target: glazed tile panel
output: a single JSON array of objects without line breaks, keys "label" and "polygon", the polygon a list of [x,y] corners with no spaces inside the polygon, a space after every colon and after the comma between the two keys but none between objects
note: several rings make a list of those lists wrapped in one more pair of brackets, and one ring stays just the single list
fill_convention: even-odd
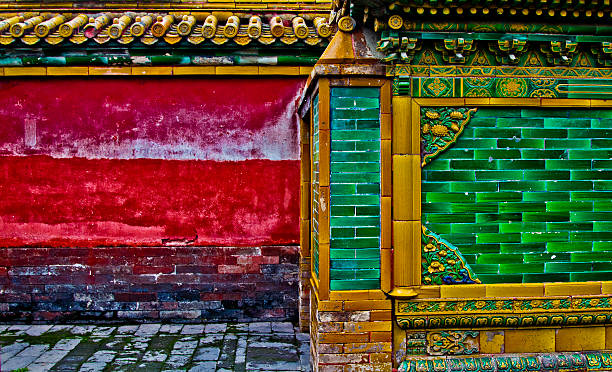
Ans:
[{"label": "glazed tile panel", "polygon": [[423,223],[458,248],[483,283],[611,280],[612,273],[612,110],[487,108],[479,108],[456,143],[423,169]]},{"label": "glazed tile panel", "polygon": [[380,287],[380,92],[378,88],[357,87],[353,88],[331,88],[331,115],[330,198],[331,209],[330,222],[330,290],[341,290],[375,289]]}]

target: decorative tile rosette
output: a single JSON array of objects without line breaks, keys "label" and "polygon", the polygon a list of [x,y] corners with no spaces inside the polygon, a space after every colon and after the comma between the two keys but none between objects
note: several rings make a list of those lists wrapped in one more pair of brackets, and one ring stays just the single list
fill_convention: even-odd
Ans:
[{"label": "decorative tile rosette", "polygon": [[421,146],[422,168],[455,142],[477,109],[473,108],[431,107],[421,108]]},{"label": "decorative tile rosette", "polygon": [[424,285],[464,284],[479,284],[481,282],[466,262],[457,249],[440,237],[423,226],[422,229],[422,281]]}]

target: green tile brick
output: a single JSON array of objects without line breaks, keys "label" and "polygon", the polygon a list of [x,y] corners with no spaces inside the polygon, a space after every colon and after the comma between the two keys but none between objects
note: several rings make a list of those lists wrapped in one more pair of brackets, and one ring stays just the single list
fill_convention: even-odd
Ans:
[{"label": "green tile brick", "polygon": [[593,211],[593,203],[586,201],[550,201],[546,203],[546,210],[551,212],[574,211]]},{"label": "green tile brick", "polygon": [[331,97],[331,103],[332,107],[339,108],[380,108],[380,101],[377,96],[372,98],[354,97]]},{"label": "green tile brick", "polygon": [[423,219],[424,223],[452,223],[458,221],[468,223],[472,223],[476,222],[475,215],[473,214],[436,214],[430,213],[425,215]]},{"label": "green tile brick", "polygon": [[356,173],[369,172],[376,173],[380,172],[380,162],[363,163],[365,162],[359,162],[341,163],[335,162],[330,164],[330,171],[333,173]]},{"label": "green tile brick", "polygon": [[452,233],[457,234],[462,234],[469,233],[467,234],[480,233],[499,233],[499,224],[477,224],[457,223],[453,223],[451,226]]},{"label": "green tile brick", "polygon": [[360,248],[374,248],[379,247],[379,238],[334,238],[330,239],[330,249],[341,248],[351,248],[355,249]]},{"label": "green tile brick", "polygon": [[331,97],[348,97],[367,98],[369,97],[376,98],[380,97],[380,92],[378,88],[360,87],[343,88],[337,87],[331,88]]},{"label": "green tile brick", "polygon": [[546,189],[549,191],[572,191],[593,190],[593,183],[589,181],[577,181],[557,180],[552,181],[546,181]]},{"label": "green tile brick", "polygon": [[478,276],[482,283],[486,284],[509,283],[521,283],[524,275],[518,274],[506,274],[502,275],[496,274],[479,274]]},{"label": "green tile brick", "polygon": [[330,193],[333,195],[353,195],[357,193],[357,189],[356,185],[352,184],[336,184],[332,183],[331,185],[330,183]]},{"label": "green tile brick", "polygon": [[530,223],[517,223],[499,224],[499,232],[504,233],[510,233],[531,232],[541,232],[546,231],[547,224],[544,222],[532,222]]},{"label": "green tile brick", "polygon": [[604,200],[604,201],[612,199],[612,191],[588,191],[582,192],[579,191],[575,192],[571,192],[571,196],[572,200],[583,200],[592,201],[590,200],[597,201]]},{"label": "green tile brick", "polygon": [[331,236],[331,237],[338,238],[351,238],[356,236],[355,228],[350,227],[346,228],[341,228],[333,227],[330,232]]},{"label": "green tile brick", "polygon": [[335,119],[331,120],[331,129],[334,130],[353,130],[357,129],[357,120],[353,119]]},{"label": "green tile brick", "polygon": [[547,231],[593,231],[593,222],[548,222],[547,225]]},{"label": "green tile brick", "polygon": [[587,138],[585,139],[598,138],[607,139],[612,137],[612,129],[592,129],[588,130],[580,129],[570,129],[568,135],[569,138]]},{"label": "green tile brick", "polygon": [[476,194],[476,202],[500,202],[521,201],[522,199],[522,193],[518,192],[497,192],[493,193],[485,192],[480,192]]},{"label": "green tile brick", "polygon": [[558,232],[525,232],[521,233],[521,241],[526,243],[537,242],[568,241],[569,235],[567,231],[560,231]]},{"label": "green tile brick", "polygon": [[528,283],[556,282],[566,282],[570,281],[570,273],[544,273],[540,274],[532,273],[528,273],[523,275],[523,282]]},{"label": "green tile brick", "polygon": [[509,127],[516,128],[527,127],[531,128],[544,127],[545,123],[545,119],[539,118],[532,118],[516,117],[511,118],[501,118],[497,119],[496,124],[497,122],[497,127]]},{"label": "green tile brick", "polygon": [[331,144],[331,150],[334,151],[356,151],[356,147],[357,141],[332,141]]},{"label": "green tile brick", "polygon": [[502,223],[517,222],[522,220],[522,213],[506,213],[490,214],[480,213],[476,215],[476,223],[491,223],[495,222]]},{"label": "green tile brick", "polygon": [[[446,192],[450,191],[450,189],[451,183],[445,182],[422,182],[421,185],[421,190],[423,193],[430,192]],[[460,185],[464,183],[462,183],[452,183],[452,185]],[[457,191],[461,191],[463,190],[459,190]],[[422,199],[425,200],[425,198]]]},{"label": "green tile brick", "polygon": [[355,216],[356,214],[355,207],[353,206],[333,206],[330,208],[330,212],[331,216]]},{"label": "green tile brick", "polygon": [[503,118],[507,117],[512,118],[517,117],[517,110],[515,109],[496,108],[490,107],[483,107],[478,109],[477,116],[481,118],[485,117],[498,118]]},{"label": "green tile brick", "polygon": [[499,271],[499,266],[495,264],[471,264],[470,266],[474,272],[477,272],[479,276],[483,274],[497,274]]},{"label": "green tile brick", "polygon": [[450,213],[463,213],[467,212],[476,213],[495,213],[499,212],[499,204],[495,203],[473,203],[475,204],[467,203],[454,203],[450,205]]},{"label": "green tile brick", "polygon": [[355,230],[355,237],[379,237],[380,235],[380,228],[361,227],[357,227]]},{"label": "green tile brick", "polygon": [[593,185],[594,190],[599,191],[608,191],[612,190],[612,181],[595,181],[594,180]]},{"label": "green tile brick", "polygon": [[[459,139],[459,145],[464,148],[473,148],[471,149],[480,148],[484,148],[488,149],[496,147],[497,140],[493,138],[482,138],[472,139],[464,138],[462,135]],[[470,122],[470,126],[474,127],[473,126]]]},{"label": "green tile brick", "polygon": [[498,168],[506,170],[526,170],[530,169],[532,170],[545,169],[545,160],[498,160]]},{"label": "green tile brick", "polygon": [[584,110],[580,110],[569,110],[569,117],[572,118],[612,118],[612,110],[608,109],[595,110],[595,109]]},{"label": "green tile brick", "polygon": [[360,226],[380,226],[380,219],[376,217],[330,217],[330,226],[339,226],[343,227]]},{"label": "green tile brick", "polygon": [[612,180],[612,171],[600,169],[598,170],[571,170],[571,179],[574,180]]},{"label": "green tile brick", "polygon": [[345,196],[341,196],[331,195],[330,202],[331,206],[345,206],[368,205],[379,205],[380,201],[379,196],[375,195],[361,195]]},{"label": "green tile brick", "polygon": [[330,280],[330,290],[361,290],[378,289],[380,286],[380,281],[377,279],[366,279],[362,280]]},{"label": "green tile brick", "polygon": [[542,182],[524,181],[512,181],[508,182],[499,182],[499,191],[521,191],[525,192],[542,191],[546,191],[546,184]]},{"label": "green tile brick", "polygon": [[469,123],[470,127],[474,128],[477,127],[495,127],[496,125],[496,119],[494,118],[479,117],[480,113],[479,112],[476,116],[471,119]]},{"label": "green tile brick", "polygon": [[548,252],[555,253],[580,252],[578,251],[592,251],[592,242],[573,242],[549,242],[546,248]]},{"label": "green tile brick", "polygon": [[580,263],[558,262],[546,262],[545,265],[545,272],[555,273],[560,272],[558,273],[569,272],[577,272],[592,271],[592,263]]},{"label": "green tile brick", "polygon": [[362,183],[367,184],[376,183],[380,182],[380,173],[332,173],[331,178],[331,182],[338,183]]},{"label": "green tile brick", "polygon": [[[434,223],[430,223],[425,225],[432,231],[434,231],[439,234],[450,234],[451,230],[451,224],[444,223],[440,224]],[[423,217],[422,221],[425,221],[426,217]]]},{"label": "green tile brick", "polygon": [[586,139],[545,139],[545,149],[582,149],[590,147],[590,141]]},{"label": "green tile brick", "polygon": [[592,265],[592,271],[612,271],[612,262],[593,262]]},{"label": "green tile brick", "polygon": [[594,231],[583,231],[581,232],[570,232],[570,239],[573,241],[612,241],[612,232]]},{"label": "green tile brick", "polygon": [[474,155],[475,151],[476,150],[451,148],[447,150],[442,154],[440,158],[447,159],[474,159]]},{"label": "green tile brick", "polygon": [[521,128],[475,128],[475,138],[510,138],[517,137],[517,138],[521,137]]},{"label": "green tile brick", "polygon": [[478,264],[494,264],[496,265],[514,263],[524,263],[523,254],[482,254],[478,256],[477,261]]},{"label": "green tile brick", "polygon": [[611,251],[612,251],[612,242],[593,242],[593,245],[592,250],[596,252]]},{"label": "green tile brick", "polygon": [[360,119],[356,120],[356,129],[360,130],[365,129],[380,129],[380,121],[377,117],[376,119]]},{"label": "green tile brick", "polygon": [[360,151],[375,152],[379,154],[380,148],[380,143],[377,141],[358,141],[356,144],[356,151]]},{"label": "green tile brick", "polygon": [[523,214],[523,222],[561,222],[570,221],[570,212],[527,212]]},{"label": "green tile brick", "polygon": [[331,163],[338,162],[380,162],[380,152],[359,152],[361,151],[350,152],[332,151],[330,157]]},{"label": "green tile brick", "polygon": [[500,244],[493,243],[491,244],[473,244],[475,245],[461,247],[461,251],[462,255],[472,254],[479,255],[485,253],[500,253]]},{"label": "green tile brick", "polygon": [[566,109],[536,109],[531,108],[525,109],[520,110],[520,116],[528,118],[533,117],[545,118],[550,117],[554,117],[565,118],[569,117],[569,111]]},{"label": "green tile brick", "polygon": [[374,119],[378,118],[380,114],[380,110],[377,108],[373,109],[333,109],[333,119]]},{"label": "green tile brick", "polygon": [[[447,191],[456,192],[476,192],[487,191],[489,192],[498,191],[499,187],[497,182],[462,182],[458,183],[451,183]],[[441,189],[438,189],[434,191],[445,191]],[[422,185],[427,185],[430,183],[425,183]],[[446,182],[444,185],[449,186]]]},{"label": "green tile brick", "polygon": [[512,139],[497,139],[497,148],[527,148],[540,149],[544,149],[544,139],[535,139],[517,138]]},{"label": "green tile brick", "polygon": [[571,221],[612,221],[612,212],[570,212]]},{"label": "green tile brick", "polygon": [[[521,131],[521,135],[517,136],[518,137],[532,139],[543,138],[541,139],[556,138],[568,138],[568,129],[553,129],[531,128],[523,128]],[[587,136],[583,138],[588,138]]]},{"label": "green tile brick", "polygon": [[493,161],[499,159],[521,159],[521,150],[515,149],[475,149],[474,152],[474,159],[485,159]]},{"label": "green tile brick", "polygon": [[[570,201],[570,192],[554,192],[548,191],[550,192],[527,192],[523,193],[523,200],[526,201]],[[564,182],[566,181],[561,181]]]},{"label": "green tile brick", "polygon": [[522,155],[523,159],[566,159],[568,156],[568,151],[583,151],[581,150],[552,150],[530,149],[522,149]]},{"label": "green tile brick", "polygon": [[[493,170],[497,169],[497,164],[495,161],[483,160],[466,160],[454,159],[449,162],[450,169],[455,170]],[[436,161],[431,162],[436,164]],[[429,168],[429,164],[427,167]]]},{"label": "green tile brick", "polygon": [[380,185],[376,184],[356,184],[357,194],[371,194],[380,195]]},{"label": "green tile brick", "polygon": [[592,168],[595,169],[612,169],[612,160],[593,160],[592,163]]},{"label": "green tile brick", "polygon": [[359,216],[380,216],[380,207],[378,206],[357,206],[356,209],[356,215]]},{"label": "green tile brick", "polygon": [[509,253],[513,254],[522,253],[537,253],[546,252],[547,248],[547,243],[527,243],[513,244],[507,243],[509,244],[500,244],[500,252],[505,254]]},{"label": "green tile brick", "polygon": [[476,242],[484,244],[489,243],[521,243],[521,234],[515,233],[479,233],[476,237]]},{"label": "green tile brick", "polygon": [[591,128],[591,119],[574,119],[560,118],[554,117],[556,118],[544,118],[544,127],[547,128]]},{"label": "green tile brick", "polygon": [[[612,260],[612,252],[575,252],[570,254],[571,257],[570,262],[583,262],[588,263],[601,262],[605,262],[610,263]],[[584,270],[570,270],[573,271],[586,271]]]},{"label": "green tile brick", "polygon": [[499,203],[499,212],[503,213],[526,212],[542,212],[546,211],[546,203],[542,202],[510,202],[506,203]]},{"label": "green tile brick", "polygon": [[612,147],[612,139],[592,139],[591,142],[591,147],[594,149],[611,149]]},{"label": "green tile brick", "polygon": [[476,194],[472,193],[455,193],[429,192],[424,199],[427,202],[437,202],[460,203],[471,203],[476,201]]},{"label": "green tile brick", "polygon": [[497,171],[489,170],[483,171],[475,171],[475,177],[477,181],[482,181],[503,180],[523,180],[523,171],[501,170]]},{"label": "green tile brick", "polygon": [[361,248],[363,249],[358,249],[354,250],[355,254],[355,258],[360,259],[379,259],[380,257],[380,248]]},{"label": "green tile brick", "polygon": [[422,206],[422,213],[451,213],[451,208],[452,204],[448,203],[423,203]]},{"label": "green tile brick", "polygon": [[519,274],[536,273],[545,273],[545,263],[524,263],[514,264],[510,263],[508,264],[500,264],[500,274],[516,274],[521,273]]},{"label": "green tile brick", "polygon": [[602,129],[611,128],[612,128],[612,120],[610,119],[600,119],[598,120],[592,119],[592,128]]},{"label": "green tile brick", "polygon": [[380,263],[378,259],[349,259],[343,260],[337,259],[339,260],[332,260],[330,264],[331,269],[365,269],[378,268],[380,267]]},{"label": "green tile brick", "polygon": [[529,253],[524,255],[524,261],[527,263],[540,263],[545,262],[564,261],[568,262],[570,259],[570,253]]},{"label": "green tile brick", "polygon": [[601,280],[607,281],[612,280],[612,271],[598,271],[596,272],[574,273],[570,273],[570,281],[574,282],[593,281],[603,281]]},{"label": "green tile brick", "polygon": [[554,159],[545,159],[545,168],[550,170],[569,169],[591,169],[591,160],[576,160]]},{"label": "green tile brick", "polygon": [[475,181],[475,171],[433,171],[431,172],[425,172],[424,175],[426,177],[426,181]]}]

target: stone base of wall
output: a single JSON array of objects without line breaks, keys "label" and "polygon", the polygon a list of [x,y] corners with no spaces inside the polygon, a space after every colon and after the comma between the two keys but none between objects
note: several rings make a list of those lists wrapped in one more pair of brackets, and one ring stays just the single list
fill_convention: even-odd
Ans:
[{"label": "stone base of wall", "polygon": [[298,321],[298,246],[263,246],[259,247],[115,247],[93,248],[7,248],[0,250],[0,315],[1,321],[114,321],[233,321],[268,320]]},{"label": "stone base of wall", "polygon": [[368,300],[366,292],[366,300],[356,300],[318,301],[315,291],[311,291],[311,326],[310,330],[311,342],[311,364],[313,372],[333,372],[364,371],[379,372],[392,371],[392,313],[390,300]]},{"label": "stone base of wall", "polygon": [[311,261],[309,257],[304,258],[300,256],[299,279],[299,296],[298,300],[299,306],[298,310],[299,318],[299,325],[301,332],[305,333],[309,332],[310,322],[310,293]]}]

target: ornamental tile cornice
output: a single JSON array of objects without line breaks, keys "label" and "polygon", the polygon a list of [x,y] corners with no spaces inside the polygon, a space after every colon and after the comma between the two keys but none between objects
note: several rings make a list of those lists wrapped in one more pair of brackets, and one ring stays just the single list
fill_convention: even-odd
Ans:
[{"label": "ornamental tile cornice", "polygon": [[326,46],[335,31],[328,23],[326,15],[262,14],[250,14],[225,12],[217,13],[154,13],[146,12],[62,13],[31,13],[7,13],[0,16],[0,46],[22,47],[27,46],[48,47],[58,45],[103,45],[115,43],[116,46],[133,45],[152,46],[161,41],[166,45],[173,45],[184,42],[192,46],[221,46],[248,47],[283,45],[287,46],[320,47]]}]

